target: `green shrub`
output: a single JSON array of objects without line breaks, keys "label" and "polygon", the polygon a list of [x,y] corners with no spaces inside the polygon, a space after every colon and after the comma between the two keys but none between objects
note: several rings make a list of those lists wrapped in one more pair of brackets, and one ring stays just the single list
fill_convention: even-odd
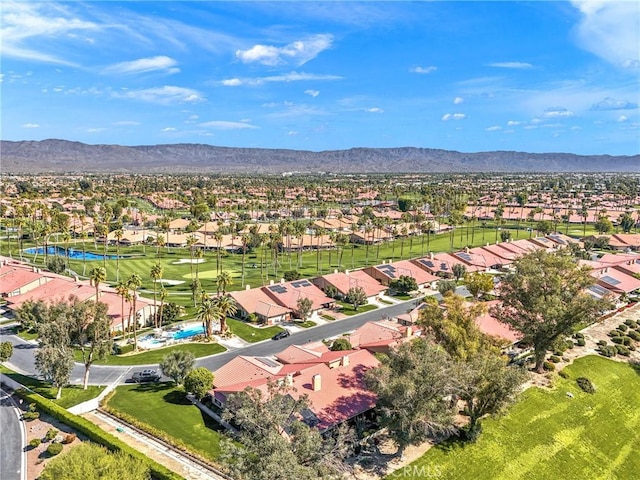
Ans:
[{"label": "green shrub", "polygon": [[40,414],[40,413],[36,411],[36,412],[33,411],[24,412],[22,416],[25,421],[31,421],[39,418]]},{"label": "green shrub", "polygon": [[611,340],[614,344],[623,344],[624,338],[619,336],[617,337],[612,337]]},{"label": "green shrub", "polygon": [[115,452],[121,451],[146,464],[150,465],[151,473],[154,480],[179,480],[183,478],[163,466],[150,459],[142,453],[134,449],[126,443],[101,429],[89,421],[76,415],[72,414],[62,407],[43,397],[33,392],[21,389],[15,392],[21,397],[27,401],[36,404],[43,411],[82,434],[87,436],[91,440],[104,446],[108,449]]},{"label": "green shrub", "polygon": [[618,337],[622,335],[622,332],[619,330],[615,329],[611,331],[607,334],[611,337]]},{"label": "green shrub", "polygon": [[576,345],[582,347],[583,347],[587,344],[586,343],[584,339],[585,338],[578,338],[576,341]]},{"label": "green shrub", "polygon": [[615,348],[618,354],[625,356],[629,356],[630,354],[630,352],[628,348],[622,345],[616,345]]},{"label": "green shrub", "polygon": [[53,456],[55,456],[59,454],[63,449],[63,445],[60,443],[51,443],[48,447],[46,451],[48,455]]},{"label": "green shrub", "polygon": [[622,336],[622,345],[629,346],[633,344],[633,339],[628,336],[624,336],[623,338]]},{"label": "green shrub", "polygon": [[116,354],[121,355],[128,353],[133,352],[134,348],[134,344],[128,344],[123,346],[117,345],[115,346]]},{"label": "green shrub", "polygon": [[36,448],[41,444],[41,439],[39,438],[35,438],[29,441],[29,446],[35,449]]},{"label": "green shrub", "polygon": [[543,364],[543,369],[546,371],[555,371],[555,365],[552,363],[548,361],[545,361]]},{"label": "green shrub", "polygon": [[580,332],[578,332],[574,334],[574,338],[577,339],[584,339],[584,334]]},{"label": "green shrub", "polygon": [[549,357],[549,361],[554,363],[558,363],[562,360],[561,359],[560,357],[556,355],[553,355]]},{"label": "green shrub", "polygon": [[635,341],[640,341],[640,333],[639,333],[634,330],[631,330],[627,332],[627,336],[634,340]]},{"label": "green shrub", "polygon": [[576,381],[578,385],[584,392],[592,394],[595,393],[596,390],[594,385],[588,378],[584,377],[580,377],[576,379]]},{"label": "green shrub", "polygon": [[59,432],[58,430],[51,428],[47,431],[47,432],[45,436],[45,441],[50,441],[54,439],[57,435]]},{"label": "green shrub", "polygon": [[599,353],[604,356],[609,358],[613,357],[617,354],[617,350],[615,346],[601,346],[599,350]]},{"label": "green shrub", "polygon": [[628,326],[624,324],[622,324],[617,327],[617,330],[619,330],[623,332],[626,332],[628,330]]},{"label": "green shrub", "polygon": [[559,376],[565,379],[567,379],[569,378],[569,374],[564,370],[562,370],[558,372],[558,374]]},{"label": "green shrub", "polygon": [[599,340],[597,343],[598,346],[605,346],[607,345],[607,341],[605,340]]},{"label": "green shrub", "polygon": [[638,323],[631,319],[627,319],[624,323],[625,325],[631,328],[636,328],[638,327]]}]

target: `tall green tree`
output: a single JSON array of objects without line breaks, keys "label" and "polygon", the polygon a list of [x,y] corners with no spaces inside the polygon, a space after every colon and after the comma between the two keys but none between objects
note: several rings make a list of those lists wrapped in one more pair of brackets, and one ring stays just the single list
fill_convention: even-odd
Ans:
[{"label": "tall green tree", "polygon": [[107,272],[105,267],[94,267],[90,273],[90,280],[95,289],[96,293],[96,301],[99,301],[99,284],[105,282],[107,278]]},{"label": "tall green tree", "polygon": [[137,302],[138,294],[137,290],[141,287],[142,283],[142,279],[139,275],[134,273],[127,279],[127,285],[131,293],[131,302],[133,318],[133,329],[134,351],[138,351],[137,338],[137,331],[139,319],[139,315],[137,311]]},{"label": "tall green tree", "polygon": [[191,393],[196,397],[198,401],[201,401],[213,387],[214,376],[211,371],[204,367],[199,367],[189,371],[184,378],[184,390]]},{"label": "tall green tree", "polygon": [[196,317],[203,324],[205,335],[210,339],[213,335],[213,322],[221,317],[220,310],[214,300],[204,294],[202,301],[198,307]]},{"label": "tall green tree", "polygon": [[542,249],[521,257],[514,262],[515,272],[504,277],[500,286],[500,295],[502,303],[492,309],[492,313],[497,319],[523,334],[525,338],[533,344],[535,355],[535,370],[541,374],[546,353],[557,339],[572,333],[575,325],[592,323],[610,306],[608,301],[596,299],[584,291],[596,282],[588,268],[579,266],[570,256],[562,253],[548,253]]},{"label": "tall green tree", "polygon": [[188,374],[193,368],[195,364],[195,357],[191,352],[185,351],[177,350],[171,352],[164,356],[159,366],[163,374],[164,375],[172,379],[176,385],[181,385]]},{"label": "tall green tree", "polygon": [[381,366],[366,371],[365,380],[367,385],[378,397],[377,407],[381,426],[386,427],[389,435],[395,442],[398,447],[398,455],[401,457],[406,447],[420,443],[437,434],[447,434],[455,431],[454,420],[456,409],[445,397],[454,393],[453,362],[443,349],[420,337],[408,343],[405,343],[382,359]]},{"label": "tall green tree", "polygon": [[157,310],[157,295],[158,285],[162,277],[163,271],[163,266],[158,262],[150,269],[150,276],[153,281],[154,289],[154,327],[158,329],[160,321]]},{"label": "tall green tree", "polygon": [[356,312],[359,306],[363,305],[367,302],[367,298],[366,293],[362,287],[351,287],[348,291],[345,298],[347,302],[351,304]]},{"label": "tall green tree", "polygon": [[225,295],[216,297],[213,300],[219,312],[220,335],[224,335],[226,333],[228,326],[227,328],[226,318],[233,315],[237,312],[238,308],[236,303],[234,299],[229,296]]}]

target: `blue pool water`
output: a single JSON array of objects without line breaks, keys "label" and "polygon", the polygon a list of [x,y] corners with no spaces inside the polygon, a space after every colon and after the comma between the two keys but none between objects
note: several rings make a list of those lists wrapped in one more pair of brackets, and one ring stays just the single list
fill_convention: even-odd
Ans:
[{"label": "blue pool water", "polygon": [[178,331],[173,334],[173,338],[177,340],[187,338],[204,333],[204,327],[201,325],[195,326],[188,329]]},{"label": "blue pool water", "polygon": [[[57,246],[50,246],[46,248],[47,255],[51,255],[68,256],[65,248]],[[70,259],[79,260],[83,260],[83,253],[81,250],[69,249],[68,255]],[[84,260],[103,260],[106,256],[90,252],[84,252]],[[36,248],[29,248],[24,250],[25,253],[32,254],[45,255],[45,250],[44,246]],[[114,255],[107,255],[106,259],[112,260],[118,257]]]}]

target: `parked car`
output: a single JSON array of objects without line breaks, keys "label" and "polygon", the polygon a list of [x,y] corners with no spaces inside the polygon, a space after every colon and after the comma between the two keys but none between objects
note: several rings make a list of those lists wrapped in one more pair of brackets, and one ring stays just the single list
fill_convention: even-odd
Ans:
[{"label": "parked car", "polygon": [[272,340],[279,340],[290,336],[290,332],[287,330],[283,330],[283,331],[278,333],[272,337]]},{"label": "parked car", "polygon": [[159,381],[161,377],[156,370],[150,369],[146,369],[142,371],[136,372],[132,375],[132,380],[137,383],[154,382]]}]

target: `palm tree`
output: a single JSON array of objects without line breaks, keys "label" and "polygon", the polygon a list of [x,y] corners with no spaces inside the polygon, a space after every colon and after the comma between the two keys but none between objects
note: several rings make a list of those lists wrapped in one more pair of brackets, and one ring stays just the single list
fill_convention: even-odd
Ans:
[{"label": "palm tree", "polygon": [[242,255],[241,278],[241,283],[244,288],[245,280],[245,262],[247,247],[250,241],[250,236],[246,233],[245,233],[241,236],[242,251]]},{"label": "palm tree", "polygon": [[194,255],[194,251],[195,245],[199,239],[194,235],[193,234],[186,238],[187,247],[189,248],[190,258],[190,272],[191,280],[193,283],[194,275],[193,271]]},{"label": "palm tree", "polygon": [[119,281],[115,286],[116,291],[119,296],[121,296],[121,314],[122,330],[123,338],[125,337],[126,333],[125,323],[124,318],[124,307],[125,299],[130,299],[128,284],[124,281]]},{"label": "palm tree", "polygon": [[90,273],[90,280],[96,291],[96,303],[99,299],[99,284],[106,281],[107,277],[107,273],[105,267],[94,267]]},{"label": "palm tree", "polygon": [[233,280],[231,274],[227,271],[223,271],[218,275],[217,280],[217,292],[218,296],[226,294],[227,287],[233,284]]},{"label": "palm tree", "polygon": [[162,258],[161,257],[161,251],[162,247],[164,247],[166,243],[164,235],[160,234],[158,234],[156,238],[156,254],[158,259]]},{"label": "palm tree", "polygon": [[210,297],[204,295],[197,311],[196,318],[202,322],[206,337],[211,338],[213,333],[212,328],[213,321],[221,316],[218,306]]},{"label": "palm tree", "polygon": [[159,281],[162,277],[163,271],[162,265],[160,263],[156,263],[155,265],[151,267],[150,273],[150,277],[152,278],[154,285],[154,325],[157,329],[159,325],[156,303],[157,299],[157,288]]},{"label": "palm tree", "polygon": [[138,351],[137,342],[137,330],[138,324],[137,301],[137,290],[142,284],[142,280],[139,275],[134,273],[127,280],[127,285],[131,292],[133,315],[133,329],[134,347],[134,351]]},{"label": "palm tree", "polygon": [[158,325],[160,326],[162,325],[163,313],[164,303],[168,295],[168,293],[166,289],[161,284],[159,293],[160,295],[160,305],[158,319]]},{"label": "palm tree", "polygon": [[216,264],[216,271],[218,274],[221,270],[221,243],[223,239],[223,235],[222,234],[219,230],[215,232],[214,231],[213,236],[216,241],[216,249],[217,253]]},{"label": "palm tree", "polygon": [[119,252],[120,242],[124,234],[123,230],[120,228],[114,231],[114,236],[116,239],[116,281],[119,281],[119,261],[120,257]]},{"label": "palm tree", "polygon": [[227,328],[226,317],[234,315],[237,311],[237,305],[232,297],[225,295],[214,298],[213,300],[219,311],[220,333],[222,335],[226,332]]}]

